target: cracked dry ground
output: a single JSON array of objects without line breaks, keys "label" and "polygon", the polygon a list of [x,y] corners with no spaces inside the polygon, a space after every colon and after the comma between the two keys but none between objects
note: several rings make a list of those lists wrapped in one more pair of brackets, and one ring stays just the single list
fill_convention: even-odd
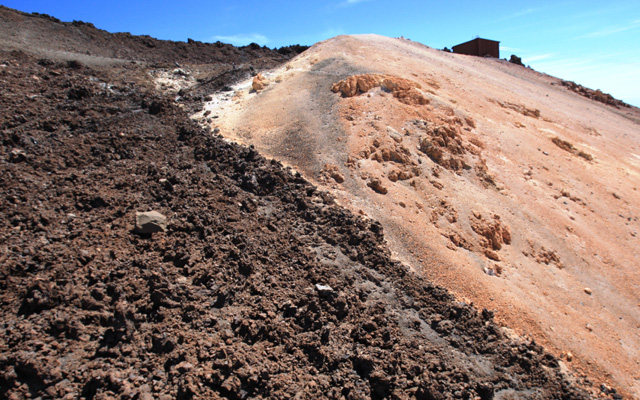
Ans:
[{"label": "cracked dry ground", "polygon": [[[453,399],[587,398],[586,394],[560,373],[559,362],[534,343],[510,337],[492,321],[492,314],[455,301],[450,294],[410,272],[407,267],[390,259],[380,224],[358,217],[334,204],[330,197],[277,163],[265,159],[252,149],[234,145],[197,127],[182,110],[143,83],[143,69],[94,69],[75,63],[63,64],[35,59],[19,52],[1,53],[1,102],[0,247],[0,398],[170,399],[211,398]],[[154,209],[170,218],[168,231],[145,237],[132,233],[135,212]]]}]

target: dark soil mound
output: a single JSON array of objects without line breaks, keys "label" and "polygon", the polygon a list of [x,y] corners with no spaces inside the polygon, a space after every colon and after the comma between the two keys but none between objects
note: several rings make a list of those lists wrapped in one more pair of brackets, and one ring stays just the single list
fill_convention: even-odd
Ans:
[{"label": "dark soil mound", "polygon": [[[141,66],[102,68],[37,59],[20,52],[0,52],[0,305],[0,398],[120,398],[124,399],[179,398],[269,398],[400,399],[585,398],[585,394],[564,379],[556,359],[534,343],[509,339],[492,321],[491,311],[479,312],[410,272],[405,266],[391,260],[380,224],[355,216],[334,204],[331,198],[275,162],[264,159],[252,149],[230,144],[195,125],[175,103],[154,93]],[[156,210],[170,219],[166,231],[143,235],[134,232],[135,213]]]},{"label": "dark soil mound", "polygon": [[256,68],[269,68],[270,64],[277,63],[294,56],[305,50],[307,46],[290,46],[274,50],[254,44],[238,48],[226,43],[205,43],[189,39],[185,42],[176,42],[156,39],[149,36],[135,36],[128,33],[112,33],[96,28],[93,24],[81,21],[64,22],[45,14],[28,14],[0,6],[0,36],[5,49],[9,46],[16,49],[28,48],[32,51],[60,52],[68,52],[97,57],[101,57],[128,61],[132,60],[160,64],[171,64],[185,62],[196,64],[214,64],[218,63],[231,64],[254,63]]}]

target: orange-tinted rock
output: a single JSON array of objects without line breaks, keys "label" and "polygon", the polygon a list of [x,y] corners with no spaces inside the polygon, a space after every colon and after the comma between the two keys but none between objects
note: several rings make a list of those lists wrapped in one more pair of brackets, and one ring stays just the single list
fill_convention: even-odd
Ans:
[{"label": "orange-tinted rock", "polygon": [[258,73],[254,78],[252,84],[252,89],[256,91],[260,91],[264,89],[269,84],[267,80],[262,74],[263,73]]},{"label": "orange-tinted rock", "polygon": [[418,83],[402,78],[389,75],[375,74],[363,74],[361,75],[354,75],[332,85],[331,90],[336,93],[340,92],[343,97],[352,97],[369,91],[377,87],[381,88],[385,91],[390,93],[401,102],[411,105],[421,105],[428,104],[429,100],[422,95],[417,89],[421,88]]},{"label": "orange-tinted rock", "polygon": [[485,256],[486,256],[490,259],[495,261],[499,261],[501,260],[499,255],[494,251],[490,249],[486,249],[484,252]]},{"label": "orange-tinted rock", "polygon": [[374,190],[376,192],[382,194],[387,194],[388,190],[382,183],[379,178],[371,178],[367,184],[367,186]]},{"label": "orange-tinted rock", "polygon": [[345,180],[344,175],[341,174],[337,166],[332,164],[325,164],[324,169],[324,173],[338,183],[343,183]]},{"label": "orange-tinted rock", "polygon": [[487,221],[483,219],[478,219],[471,219],[471,226],[474,232],[484,238],[482,245],[492,250],[499,250],[502,248],[502,244],[511,244],[511,234],[510,229],[502,224],[499,219],[495,219],[492,221]]}]

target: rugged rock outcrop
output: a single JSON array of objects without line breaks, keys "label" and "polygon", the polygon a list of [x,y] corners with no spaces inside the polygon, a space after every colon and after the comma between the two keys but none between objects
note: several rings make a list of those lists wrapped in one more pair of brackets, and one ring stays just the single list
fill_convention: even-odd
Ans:
[{"label": "rugged rock outcrop", "polygon": [[363,74],[361,75],[354,75],[332,85],[331,90],[336,93],[341,93],[343,97],[353,97],[367,92],[377,87],[390,93],[400,101],[406,104],[419,105],[429,104],[429,100],[418,90],[422,87],[416,82],[406,79],[389,75],[377,74]]},{"label": "rugged rock outcrop", "polygon": [[613,106],[617,108],[626,108],[630,107],[630,105],[620,100],[616,99],[608,93],[603,93],[600,89],[595,90],[588,88],[584,86],[571,81],[566,81],[561,81],[561,85],[574,92],[580,95],[605,104]]},{"label": "rugged rock outcrop", "polygon": [[262,73],[258,73],[253,79],[252,84],[252,89],[257,92],[263,90],[269,84],[267,79],[266,78]]}]

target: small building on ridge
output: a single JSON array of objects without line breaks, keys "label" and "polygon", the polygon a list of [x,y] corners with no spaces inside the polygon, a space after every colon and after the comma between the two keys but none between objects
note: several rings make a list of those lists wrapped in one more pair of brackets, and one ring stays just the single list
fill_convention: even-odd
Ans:
[{"label": "small building on ridge", "polygon": [[489,57],[500,58],[499,51],[499,41],[488,40],[488,39],[477,38],[470,41],[452,47],[454,53],[477,56],[484,57],[488,56]]}]

